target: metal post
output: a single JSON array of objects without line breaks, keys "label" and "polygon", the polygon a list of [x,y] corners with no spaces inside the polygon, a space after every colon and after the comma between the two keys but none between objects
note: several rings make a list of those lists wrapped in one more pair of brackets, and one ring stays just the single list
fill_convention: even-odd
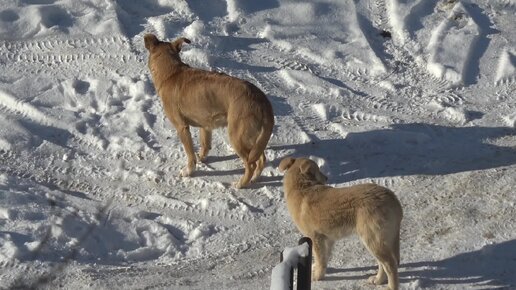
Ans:
[{"label": "metal post", "polygon": [[302,237],[297,244],[301,245],[306,242],[308,244],[309,252],[307,257],[302,257],[299,262],[297,268],[297,290],[311,290],[311,283],[312,251],[312,240],[307,237]]}]

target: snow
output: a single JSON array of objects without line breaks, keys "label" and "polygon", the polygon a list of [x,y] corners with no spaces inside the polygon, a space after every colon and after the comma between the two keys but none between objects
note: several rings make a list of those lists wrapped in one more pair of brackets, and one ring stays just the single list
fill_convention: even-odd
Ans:
[{"label": "snow", "polygon": [[504,79],[516,77],[516,52],[510,52],[506,47],[501,53],[498,64],[495,79],[496,81],[500,81]]},{"label": "snow", "polygon": [[[232,0],[197,1],[173,0],[110,1],[88,0],[5,0],[0,7],[0,287],[86,289],[268,289],[281,250],[301,237],[287,212],[283,197],[282,176],[276,168],[283,156],[308,156],[319,164],[333,186],[373,182],[389,187],[397,194],[404,208],[401,238],[400,289],[458,289],[515,288],[516,222],[515,196],[516,156],[516,2],[512,0],[374,1],[329,0],[307,1],[275,0],[252,1]],[[266,152],[268,163],[258,183],[238,191],[230,186],[243,172],[241,163],[230,147],[226,130],[214,131],[212,151],[190,179],[178,175],[186,160],[182,145],[165,115],[150,78],[142,36],[153,32],[161,39],[189,38],[193,43],[183,46],[182,59],[192,66],[219,71],[248,80],[263,90],[272,102],[277,122]],[[314,289],[361,289],[375,270],[375,260],[355,237],[337,243],[329,267],[327,279],[313,284]],[[192,129],[195,143],[198,148],[198,130]]]}]

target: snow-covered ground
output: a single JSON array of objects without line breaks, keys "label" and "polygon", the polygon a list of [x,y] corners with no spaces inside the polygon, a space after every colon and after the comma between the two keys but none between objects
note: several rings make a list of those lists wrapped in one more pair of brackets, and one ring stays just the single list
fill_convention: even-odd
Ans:
[{"label": "snow-covered ground", "polygon": [[[336,186],[372,181],[395,190],[404,207],[400,271],[401,289],[516,289],[516,0],[319,0],[315,1],[269,0],[252,1],[236,0],[2,0],[0,6],[0,287],[68,289],[267,289],[281,249],[295,245],[300,237],[286,210],[277,164],[286,155],[312,156]],[[229,184],[242,174],[242,165],[228,144],[225,130],[215,132],[212,154],[191,179],[179,177],[179,169],[187,162],[180,142],[165,116],[149,76],[142,36],[150,31],[167,40],[186,35],[193,43],[184,47],[183,60],[193,66],[221,71],[253,82],[267,94],[273,105],[277,124],[266,153],[270,161],[260,181],[249,189],[235,190]],[[337,243],[326,280],[312,284],[314,289],[378,289],[365,283],[375,271],[375,261],[355,237]]]}]

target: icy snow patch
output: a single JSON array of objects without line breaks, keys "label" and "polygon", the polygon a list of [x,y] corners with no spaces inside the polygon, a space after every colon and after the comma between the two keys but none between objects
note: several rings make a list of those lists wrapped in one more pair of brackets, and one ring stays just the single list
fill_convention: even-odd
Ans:
[{"label": "icy snow patch", "polygon": [[405,42],[408,37],[405,27],[404,19],[410,11],[408,4],[400,3],[399,0],[387,0],[386,3],[386,7],[388,18],[389,23],[393,29],[393,33],[395,41],[398,41],[402,46]]},{"label": "icy snow patch", "polygon": [[208,69],[208,71],[211,67],[211,58],[207,52],[201,49],[197,48],[194,47],[182,52],[181,56],[183,61],[188,64],[197,67],[204,69]]},{"label": "icy snow patch", "polygon": [[12,211],[10,209],[4,208],[0,208],[0,219],[11,219],[12,217]]},{"label": "icy snow patch", "polygon": [[12,239],[11,235],[7,233],[1,233],[0,236],[0,261],[8,261],[17,258],[20,254],[20,249]]},{"label": "icy snow patch", "polygon": [[506,48],[505,48],[501,54],[499,58],[495,79],[496,82],[516,76],[516,51],[511,51],[510,49]]},{"label": "icy snow patch", "polygon": [[198,40],[201,36],[205,27],[203,21],[199,20],[196,20],[193,22],[188,26],[184,28],[183,33],[184,37],[185,37],[193,41]]},{"label": "icy snow patch", "polygon": [[510,114],[503,117],[502,118],[505,124],[510,127],[516,128],[516,113],[512,113],[514,114]]},{"label": "icy snow patch", "polygon": [[228,21],[233,22],[237,20],[240,16],[242,12],[239,6],[238,5],[238,1],[236,0],[226,0],[227,13]]},{"label": "icy snow patch", "polygon": [[464,124],[468,121],[468,117],[466,112],[462,109],[444,105],[434,100],[433,100],[427,104],[428,108],[434,110],[436,114],[444,119],[457,124]]}]

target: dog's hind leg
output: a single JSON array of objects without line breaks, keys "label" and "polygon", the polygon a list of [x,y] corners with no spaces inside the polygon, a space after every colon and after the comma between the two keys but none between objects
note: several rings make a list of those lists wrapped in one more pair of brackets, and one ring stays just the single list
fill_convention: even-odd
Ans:
[{"label": "dog's hind leg", "polygon": [[256,165],[254,162],[248,162],[244,161],[245,170],[244,175],[240,178],[238,182],[236,182],[233,184],[235,188],[239,189],[247,186],[250,182],[253,172],[255,171]]},{"label": "dog's hind leg", "polygon": [[394,238],[391,244],[390,250],[385,261],[382,265],[383,266],[388,277],[388,285],[389,289],[393,290],[397,290],[399,286],[399,277],[398,270],[400,263],[400,237],[399,224],[398,224]]},{"label": "dog's hind leg", "polygon": [[[378,263],[378,270],[377,274],[368,278],[368,282],[375,285],[379,285],[383,284],[387,282],[387,276],[383,266],[384,258],[389,251],[386,251],[386,247],[379,231],[381,231],[375,223],[361,221],[357,223],[357,227],[356,229],[360,239],[366,248],[376,259]],[[368,221],[370,217],[364,219]]]},{"label": "dog's hind leg", "polygon": [[256,164],[256,159],[250,161],[250,154],[254,139],[250,137],[253,133],[253,129],[241,122],[234,120],[228,119],[228,133],[230,142],[233,148],[237,154],[244,163],[245,171],[244,175],[240,178],[238,182],[233,183],[235,188],[241,188],[245,187],[249,184],[257,165]]},{"label": "dog's hind leg", "polygon": [[394,254],[395,253],[386,253],[386,255],[384,256],[379,257],[381,263],[384,270],[385,271],[388,278],[388,289],[391,290],[398,290],[399,285],[397,260]]},{"label": "dog's hind leg", "polygon": [[212,131],[204,128],[200,128],[200,142],[201,148],[198,156],[200,162],[204,162],[207,156],[210,149],[211,149],[212,135]]},{"label": "dog's hind leg", "polygon": [[395,253],[398,267],[400,264],[400,235],[399,224],[398,226],[394,242],[394,248],[393,250]]},{"label": "dog's hind leg", "polygon": [[266,160],[266,158],[265,153],[262,153],[260,157],[256,162],[256,167],[253,174],[251,181],[251,182],[255,182],[260,176],[265,166]]},{"label": "dog's hind leg", "polygon": [[251,178],[256,167],[256,163],[248,161],[249,152],[250,150],[243,145],[245,144],[240,143],[240,140],[234,141],[231,137],[231,131],[230,134],[230,140],[232,144],[234,149],[239,157],[243,161],[245,169],[244,175],[240,178],[238,182],[233,182],[233,186],[238,189],[242,188],[246,186],[250,183]]},{"label": "dog's hind leg", "polygon": [[378,272],[376,276],[372,276],[367,280],[371,283],[377,285],[383,284],[388,280],[388,289],[393,290],[397,290],[399,285],[398,278],[398,267],[396,254],[394,250],[394,243],[388,239],[387,240],[385,235],[380,237],[376,236],[373,232],[365,235],[366,236],[361,235],[362,240],[366,247],[377,260],[378,262]]},{"label": "dog's hind leg", "polygon": [[378,260],[377,259],[378,265],[378,271],[376,275],[372,276],[369,277],[368,282],[374,285],[379,285],[383,284],[387,281],[387,277],[385,272],[380,261]]}]

